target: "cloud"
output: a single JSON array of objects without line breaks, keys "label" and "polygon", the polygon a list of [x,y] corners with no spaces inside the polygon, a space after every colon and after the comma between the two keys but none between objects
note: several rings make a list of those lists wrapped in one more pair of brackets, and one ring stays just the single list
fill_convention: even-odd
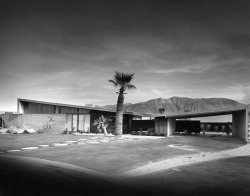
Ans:
[{"label": "cloud", "polygon": [[195,64],[193,65],[189,65],[181,67],[168,69],[163,69],[154,71],[154,73],[162,74],[166,74],[166,75],[170,74],[183,73],[202,73],[214,67],[210,64]]},{"label": "cloud", "polygon": [[234,51],[237,50],[242,50],[240,51],[249,50],[250,48],[250,36],[245,34],[229,34],[231,35],[224,36],[220,38],[221,43],[225,45],[226,46],[230,47],[230,49]]}]

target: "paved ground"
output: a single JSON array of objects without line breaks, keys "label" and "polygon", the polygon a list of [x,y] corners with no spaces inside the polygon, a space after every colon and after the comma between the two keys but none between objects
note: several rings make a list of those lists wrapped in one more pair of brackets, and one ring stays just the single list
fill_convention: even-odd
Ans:
[{"label": "paved ground", "polygon": [[243,156],[241,157],[237,157],[200,163],[187,166],[178,167],[146,175],[129,178],[130,182],[134,182],[140,185],[143,185],[151,190],[155,190],[155,194],[170,195],[185,195],[196,196],[200,195],[219,196],[223,195],[230,196],[232,195],[237,196],[250,196],[250,156]]},{"label": "paved ground", "polygon": [[0,155],[0,195],[51,195],[123,195],[139,195],[141,194],[146,195],[151,191],[140,187],[138,185],[132,184],[127,181],[97,172],[72,165],[57,162],[53,162],[45,160],[23,157],[12,155]]},{"label": "paved ground", "polygon": [[13,151],[9,152],[15,155],[39,158],[54,161],[72,164],[78,166],[109,174],[118,174],[153,162],[157,162],[180,156],[196,154],[203,152],[212,152],[234,148],[242,146],[243,144],[240,140],[234,139],[221,140],[208,138],[179,136],[166,138],[162,137],[159,139],[149,139],[149,137],[130,137],[127,136],[119,138],[111,137],[107,138],[101,137],[82,137],[81,139],[53,144],[48,148],[40,147],[34,150],[29,150],[17,149],[18,152]]},{"label": "paved ground", "polygon": [[[110,195],[140,195],[141,192],[144,195],[162,194],[179,195],[199,195],[205,191],[206,195],[220,195],[225,192],[228,195],[249,195],[248,183],[250,183],[249,172],[249,156],[239,158],[220,160],[221,154],[215,159],[207,159],[209,154],[215,155],[222,152],[227,155],[229,151],[235,151],[237,157],[238,149],[244,150],[249,148],[240,140],[228,137],[205,138],[189,136],[180,136],[156,139],[149,139],[149,137],[125,137],[119,138],[88,137],[74,138],[77,140],[62,141],[58,144],[52,143],[49,147],[33,146],[38,148],[32,150],[22,149],[15,149],[21,151],[8,151],[8,149],[3,149],[0,158],[0,178],[2,192],[18,195],[22,193],[34,195],[40,191],[46,195],[49,193],[61,195],[73,194],[80,195],[84,194],[91,195],[95,194]],[[201,157],[199,163],[185,161],[193,158],[197,161],[197,157]],[[169,167],[169,163],[177,165]],[[134,175],[122,175],[130,173]],[[230,188],[234,187],[231,192]],[[156,169],[160,166],[160,170]],[[139,170],[140,175],[137,174]]]}]

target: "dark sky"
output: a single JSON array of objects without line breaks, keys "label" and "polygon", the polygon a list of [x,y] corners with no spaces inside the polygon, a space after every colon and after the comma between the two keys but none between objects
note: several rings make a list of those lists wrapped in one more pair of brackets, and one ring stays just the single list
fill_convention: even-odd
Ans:
[{"label": "dark sky", "polygon": [[250,0],[141,0],[92,0],[88,1],[36,0],[24,0],[20,1],[0,0],[0,87],[1,91],[0,104],[0,110],[16,110],[16,97],[47,101],[77,104],[93,103],[98,105],[115,104],[117,99],[116,90],[112,85],[108,83],[108,79],[112,79],[115,71],[135,73],[134,84],[138,90],[126,94],[125,103],[134,103],[160,97],[167,98],[174,96],[179,96],[195,98],[221,97],[233,99],[245,103],[250,103]]}]

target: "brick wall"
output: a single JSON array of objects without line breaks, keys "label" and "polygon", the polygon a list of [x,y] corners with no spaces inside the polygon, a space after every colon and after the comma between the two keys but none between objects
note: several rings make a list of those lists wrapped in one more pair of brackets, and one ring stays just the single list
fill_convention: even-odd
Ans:
[{"label": "brick wall", "polygon": [[52,131],[53,134],[59,134],[63,132],[65,130],[66,126],[66,114],[23,114],[23,125],[25,125],[29,127],[29,128],[38,129],[40,128],[48,122],[49,118],[47,117],[52,116],[55,121],[54,120],[53,126],[54,124],[54,128]]}]

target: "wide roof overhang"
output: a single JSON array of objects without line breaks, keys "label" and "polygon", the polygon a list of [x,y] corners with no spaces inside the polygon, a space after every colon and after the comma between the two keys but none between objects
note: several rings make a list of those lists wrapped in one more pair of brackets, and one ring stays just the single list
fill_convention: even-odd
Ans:
[{"label": "wide roof overhang", "polygon": [[[49,102],[41,101],[26,99],[18,98],[17,100],[19,103],[24,102],[33,103],[44,104],[60,106],[76,108],[80,108],[89,110],[102,111],[107,112],[111,112],[116,113],[116,111],[108,108],[102,107],[92,107],[76,105],[68,104],[59,103]],[[125,112],[124,113],[124,114],[138,116],[152,116],[149,114],[143,114],[135,112],[131,112],[127,111]]]},{"label": "wide roof overhang", "polygon": [[155,116],[155,118],[172,118],[179,119],[188,118],[205,117],[212,116],[227,115],[243,111],[248,111],[247,107],[241,107],[239,108],[230,108],[218,110],[209,111],[197,112],[190,112],[170,114],[158,116]]}]

